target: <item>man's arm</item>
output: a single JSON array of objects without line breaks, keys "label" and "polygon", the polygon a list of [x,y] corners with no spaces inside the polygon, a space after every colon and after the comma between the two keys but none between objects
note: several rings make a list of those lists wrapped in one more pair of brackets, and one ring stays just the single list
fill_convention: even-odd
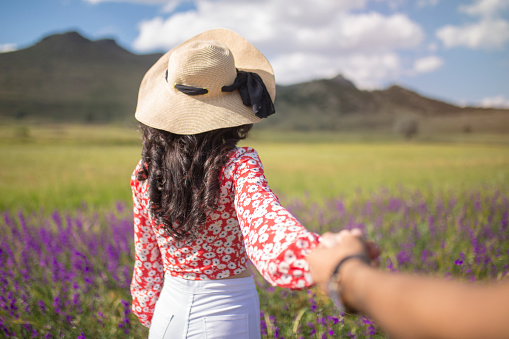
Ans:
[{"label": "man's arm", "polygon": [[[509,338],[509,282],[487,284],[467,284],[462,282],[407,274],[382,272],[365,264],[360,260],[352,259],[342,265],[339,273],[341,281],[341,296],[344,303],[370,317],[385,330],[399,338]],[[364,241],[357,235],[343,234],[342,238],[331,248],[319,247],[307,256],[314,281],[324,286],[337,263],[343,258],[366,250]]]}]

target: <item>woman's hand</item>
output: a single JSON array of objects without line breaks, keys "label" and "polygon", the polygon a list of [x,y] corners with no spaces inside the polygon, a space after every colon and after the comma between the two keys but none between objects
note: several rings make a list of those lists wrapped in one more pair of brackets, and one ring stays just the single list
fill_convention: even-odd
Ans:
[{"label": "woman's hand", "polygon": [[357,228],[352,230],[343,230],[337,233],[333,233],[327,232],[322,235],[321,241],[321,245],[311,252],[307,257],[308,262],[310,266],[310,270],[314,283],[319,285],[326,292],[326,286],[336,265],[344,258],[351,255],[364,254],[370,259],[373,266],[377,266],[377,261],[380,251],[376,244],[370,241],[366,241],[362,231]]}]

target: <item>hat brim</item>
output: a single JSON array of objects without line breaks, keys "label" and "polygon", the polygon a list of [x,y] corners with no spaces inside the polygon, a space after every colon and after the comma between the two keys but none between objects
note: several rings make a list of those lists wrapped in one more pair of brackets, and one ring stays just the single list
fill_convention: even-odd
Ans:
[{"label": "hat brim", "polygon": [[200,95],[196,96],[189,96],[173,88],[173,84],[168,84],[165,77],[169,59],[173,51],[185,44],[195,41],[204,40],[213,40],[224,44],[229,48],[234,58],[236,68],[243,71],[257,73],[262,79],[273,102],[276,90],[273,68],[263,54],[245,39],[233,31],[226,29],[213,29],[197,35],[177,46],[165,54],[151,67],[142,80],[138,96],[138,102],[135,115],[136,119],[145,125],[178,134],[188,135],[201,133],[212,130],[254,123],[261,121],[253,112],[251,107],[243,105],[240,94],[236,91],[215,96]]}]

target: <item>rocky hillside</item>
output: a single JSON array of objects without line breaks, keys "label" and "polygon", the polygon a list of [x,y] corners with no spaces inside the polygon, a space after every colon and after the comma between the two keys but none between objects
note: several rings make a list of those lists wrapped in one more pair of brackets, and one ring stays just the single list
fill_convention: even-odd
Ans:
[{"label": "rocky hillside", "polygon": [[132,114],[136,103],[138,87],[144,74],[160,55],[135,55],[118,46],[114,40],[105,40],[91,41],[74,32],[48,36],[35,45],[25,49],[13,52],[0,54],[0,117],[18,120],[28,119],[42,121],[89,122],[105,122],[124,119]]},{"label": "rocky hillside", "polygon": [[[26,49],[0,54],[0,118],[6,122],[71,122],[80,123],[133,122],[133,115],[136,105],[138,87],[145,72],[161,55],[136,55],[120,47],[112,40],[90,41],[76,32],[51,35]],[[402,121],[434,122],[428,128],[438,129],[449,126],[444,130],[496,132],[509,133],[509,110],[460,107],[437,100],[427,98],[407,89],[397,86],[392,86],[384,90],[368,91],[360,90],[350,81],[339,75],[335,78],[319,80],[287,86],[278,86],[276,105],[277,114],[261,123],[259,127],[294,130],[389,130]]]}]

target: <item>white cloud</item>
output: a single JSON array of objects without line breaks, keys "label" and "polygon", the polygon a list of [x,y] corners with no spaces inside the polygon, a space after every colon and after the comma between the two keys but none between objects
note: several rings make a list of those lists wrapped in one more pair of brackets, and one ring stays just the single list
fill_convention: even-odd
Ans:
[{"label": "white cloud", "polygon": [[505,0],[477,0],[476,2],[470,5],[466,6],[460,6],[460,11],[461,11],[470,15],[477,16],[489,17],[494,15],[498,15],[500,11],[502,11],[507,8],[509,8],[509,1]]},{"label": "white cloud", "polygon": [[317,0],[312,2],[305,0],[296,0],[292,2],[288,0],[274,1],[265,0],[253,1],[223,0],[219,1],[207,0],[197,0],[195,4],[197,8],[196,11],[180,12],[164,20],[160,17],[140,23],[140,33],[133,45],[139,52],[157,48],[168,49],[180,42],[207,29],[222,27],[233,29],[255,44],[271,49],[278,49],[282,47],[292,48],[295,44],[301,48],[306,47],[302,42],[312,42],[312,46],[307,47],[312,50],[315,46],[330,42],[338,35],[327,26],[337,20],[339,14],[351,9],[362,8],[364,1],[341,1]]},{"label": "white cloud", "polygon": [[447,48],[461,46],[468,47],[474,49],[482,48],[485,49],[493,49],[502,48],[507,41],[509,41],[509,24],[507,21],[500,19],[486,19],[474,24],[471,24],[463,26],[455,26],[449,25],[441,28],[437,31],[436,35],[443,43]]},{"label": "white cloud", "polygon": [[487,97],[482,99],[480,105],[481,107],[502,108],[509,108],[509,99],[501,95],[493,97]]},{"label": "white cloud", "polygon": [[162,11],[166,13],[171,13],[183,2],[187,0],[175,0],[173,1],[166,1],[166,3],[163,8]]},{"label": "white cloud", "polygon": [[387,17],[380,14],[372,12],[367,14],[345,15],[340,22],[340,38],[339,44],[342,49],[359,50],[372,52],[387,51],[402,48],[410,48],[418,46],[423,40],[424,34],[419,26],[410,20],[406,15],[400,14],[395,14]]},{"label": "white cloud", "polygon": [[436,70],[442,66],[444,62],[443,59],[440,58],[436,56],[431,56],[427,57],[424,57],[419,59],[414,62],[414,71],[418,73],[426,73],[431,72]]},{"label": "white cloud", "polygon": [[417,47],[424,41],[424,34],[421,27],[404,14],[398,13],[387,15],[365,10],[368,1],[348,0],[341,1],[321,0],[252,0],[248,1],[230,0],[196,0],[196,10],[176,13],[168,18],[158,17],[139,23],[139,34],[132,46],[138,51],[168,50],[186,39],[208,29],[222,27],[234,30],[250,41],[266,55],[273,65],[279,83],[289,83],[336,75],[341,72],[361,86],[376,86],[386,77],[400,74],[402,66],[396,51],[403,49],[412,49]]},{"label": "white cloud", "polygon": [[432,52],[436,52],[438,49],[438,44],[433,42],[431,43],[429,43],[426,47],[428,51]]},{"label": "white cloud", "polygon": [[0,44],[0,53],[3,53],[15,51],[17,50],[17,44],[11,43],[8,43],[4,44]]},{"label": "white cloud", "polygon": [[348,51],[380,52],[401,48],[411,48],[420,44],[424,36],[422,29],[405,15],[397,14],[386,16],[374,12],[368,13],[352,14],[347,11],[358,7],[361,2],[356,1],[346,2],[323,0],[311,2],[307,0],[282,0],[274,2],[266,1],[236,2],[234,7],[230,0],[222,1],[200,0],[196,4],[198,10],[178,13],[165,20],[159,17],[140,23],[140,34],[132,45],[139,51],[146,51],[157,48],[168,49],[180,42],[207,29],[219,27],[231,28],[261,48],[269,52],[282,52],[303,50],[334,53]]},{"label": "white cloud", "polygon": [[437,30],[436,35],[443,43],[446,48],[461,46],[473,49],[495,49],[502,48],[509,39],[509,22],[499,16],[507,8],[509,8],[509,0],[477,0],[470,5],[463,5],[459,7],[459,11],[470,15],[479,17],[479,21],[475,23],[466,24],[462,26],[447,25]]},{"label": "white cloud", "polygon": [[396,53],[389,52],[375,55],[368,55],[360,53],[346,55],[331,58],[322,54],[310,53],[299,53],[281,54],[271,60],[271,63],[275,71],[277,83],[282,85],[324,78],[331,78],[339,74],[343,74],[347,78],[352,81],[359,87],[365,89],[371,89],[380,88],[383,81],[388,78],[396,78],[401,72],[401,61]]}]

